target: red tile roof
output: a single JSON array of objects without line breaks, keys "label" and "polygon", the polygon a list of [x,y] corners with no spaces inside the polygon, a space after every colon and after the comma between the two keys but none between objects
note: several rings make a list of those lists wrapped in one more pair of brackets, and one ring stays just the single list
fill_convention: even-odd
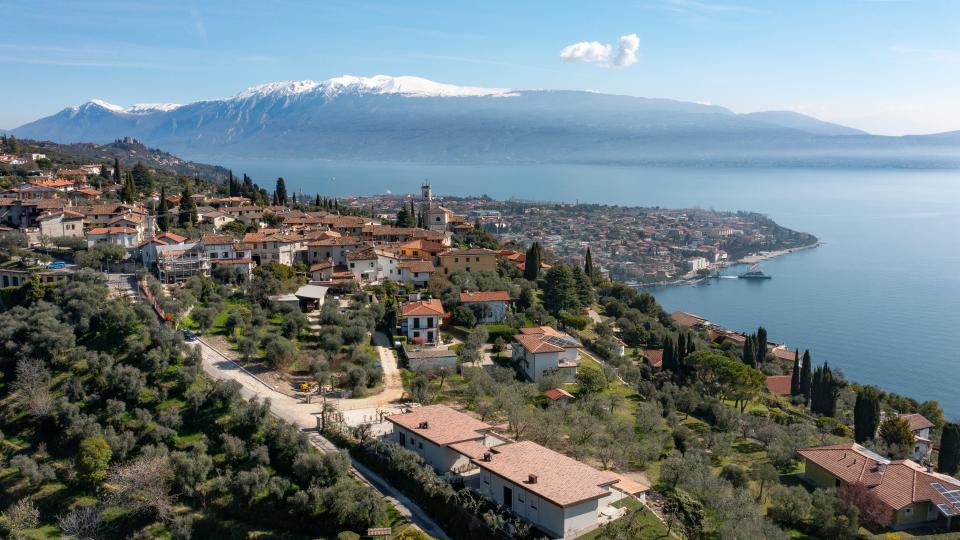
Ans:
[{"label": "red tile roof", "polygon": [[933,423],[920,414],[916,413],[910,414],[899,414],[898,417],[904,420],[909,424],[911,431],[916,431],[924,429],[928,429],[934,427]]},{"label": "red tile roof", "polygon": [[[607,487],[617,482],[618,478],[610,473],[600,471],[580,462],[530,441],[522,441],[494,447],[489,451],[490,461],[486,461],[482,458],[471,460],[476,465],[562,507],[570,506],[582,502],[606,496],[610,492]],[[535,482],[531,482],[531,474],[536,478]]]},{"label": "red tile roof", "polygon": [[[408,430],[440,446],[471,440],[479,440],[484,437],[483,432],[492,429],[490,425],[444,405],[431,405],[416,408],[409,412],[387,416],[387,420]],[[426,421],[427,428],[420,427]]]},{"label": "red tile roof", "polygon": [[949,491],[960,490],[960,481],[955,478],[928,470],[924,467],[910,460],[891,461],[870,451],[856,443],[843,444],[803,449],[798,451],[801,456],[823,468],[836,477],[850,484],[862,483],[884,503],[893,510],[898,510],[914,502],[929,501],[935,505],[942,504],[952,505],[932,484],[937,483]]},{"label": "red tile roof", "polygon": [[651,367],[657,369],[662,368],[663,360],[663,349],[645,349],[644,352],[644,356],[647,360]]},{"label": "red tile roof", "polygon": [[546,397],[552,401],[556,401],[564,398],[571,399],[575,399],[573,395],[566,391],[560,388],[553,388],[545,391],[544,394]]},{"label": "red tile roof", "polygon": [[436,299],[425,300],[409,301],[401,303],[401,309],[403,317],[410,316],[418,316],[443,315],[443,307],[441,301]]},{"label": "red tile roof", "polygon": [[787,396],[791,394],[792,378],[792,374],[783,375],[768,376],[766,380],[766,386],[768,391],[772,394],[776,395]]},{"label": "red tile roof", "polygon": [[505,291],[489,291],[485,292],[475,291],[460,292],[460,300],[462,303],[479,302],[489,302],[498,301],[509,302],[510,300],[509,292]]}]

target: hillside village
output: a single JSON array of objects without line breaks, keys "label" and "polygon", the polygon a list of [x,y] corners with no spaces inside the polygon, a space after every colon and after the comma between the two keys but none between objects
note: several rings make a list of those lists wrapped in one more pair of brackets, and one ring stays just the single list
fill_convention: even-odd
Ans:
[{"label": "hillside village", "polygon": [[[806,247],[817,241],[755,214],[506,202],[436,197],[428,181],[417,196],[336,198],[289,193],[282,178],[268,191],[244,176],[216,183],[149,168],[97,162],[66,168],[3,138],[4,188],[0,193],[0,317],[0,342],[13,361],[0,362],[2,391],[5,422],[20,429],[0,449],[0,505],[42,507],[44,517],[15,523],[8,509],[0,523],[15,533],[59,526],[46,505],[68,513],[42,494],[57,481],[72,513],[81,505],[130,535],[153,527],[188,538],[214,512],[269,524],[266,514],[334,516],[342,533],[431,535],[450,538],[875,538],[905,530],[947,539],[960,525],[960,427],[946,420],[940,407],[856,384],[799,349],[772,341],[763,327],[752,333],[720,327],[692,313],[665,313],[653,297],[631,285],[702,275],[750,253]],[[192,357],[198,369],[182,386],[164,385],[164,394],[183,390],[182,400],[150,395],[168,366],[127,365],[141,392],[104,389],[114,410],[137,410],[136,436],[100,436],[126,427],[118,418],[70,421],[78,439],[100,441],[111,452],[101,472],[83,479],[29,473],[33,468],[70,469],[74,458],[43,441],[44,431],[22,426],[69,418],[52,407],[24,413],[24,387],[15,385],[31,361],[10,344],[23,342],[47,355],[39,329],[14,323],[17,317],[53,303],[66,311],[57,324],[76,331],[97,321],[67,315],[84,303],[60,296],[84,284],[103,286],[101,304],[136,305],[163,329],[179,331],[176,366]],[[352,499],[345,486],[308,457],[284,456],[279,442],[267,440],[261,453],[294,479],[266,480],[273,473],[253,454],[260,428],[244,431],[241,398],[229,398],[230,435],[177,434],[191,407],[222,407],[215,398],[187,397],[206,378],[234,382],[236,395],[259,400],[279,418],[311,434],[311,446],[330,457],[340,449],[365,480],[363,494],[410,499],[411,518],[388,518],[403,511],[379,499],[363,509],[336,510],[331,500]],[[189,453],[236,469],[228,476],[177,472],[174,483],[185,508],[148,509],[145,524],[116,509],[131,501],[97,497],[110,472],[149,440],[154,457]],[[52,355],[38,384],[66,400],[100,407],[100,396],[71,379]],[[100,364],[89,358],[68,368],[76,375]],[[169,433],[152,435],[153,416]]]}]

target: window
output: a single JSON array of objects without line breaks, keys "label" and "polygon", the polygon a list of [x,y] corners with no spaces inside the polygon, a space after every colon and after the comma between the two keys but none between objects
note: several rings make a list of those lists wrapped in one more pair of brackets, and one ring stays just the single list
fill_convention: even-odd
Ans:
[{"label": "window", "polygon": [[418,448],[421,449],[423,448],[422,442],[419,442],[418,444]]},{"label": "window", "polygon": [[351,262],[350,265],[350,269],[355,268],[355,263]]}]

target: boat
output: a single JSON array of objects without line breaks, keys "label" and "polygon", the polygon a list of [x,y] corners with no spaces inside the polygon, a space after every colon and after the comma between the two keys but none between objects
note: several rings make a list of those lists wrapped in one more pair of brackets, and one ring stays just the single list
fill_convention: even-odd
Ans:
[{"label": "boat", "polygon": [[770,279],[773,277],[759,270],[759,264],[755,264],[750,267],[748,271],[738,275],[737,277],[740,279],[751,279],[755,280],[764,279]]}]

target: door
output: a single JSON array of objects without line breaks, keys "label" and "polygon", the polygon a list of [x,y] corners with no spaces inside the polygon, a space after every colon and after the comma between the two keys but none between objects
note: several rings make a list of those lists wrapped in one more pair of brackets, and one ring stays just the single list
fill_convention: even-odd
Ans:
[{"label": "door", "polygon": [[406,444],[406,440],[405,433],[401,432],[400,434],[399,432],[399,445],[404,448]]},{"label": "door", "polygon": [[511,487],[503,486],[503,505],[507,508],[512,510],[513,502],[513,496]]}]

